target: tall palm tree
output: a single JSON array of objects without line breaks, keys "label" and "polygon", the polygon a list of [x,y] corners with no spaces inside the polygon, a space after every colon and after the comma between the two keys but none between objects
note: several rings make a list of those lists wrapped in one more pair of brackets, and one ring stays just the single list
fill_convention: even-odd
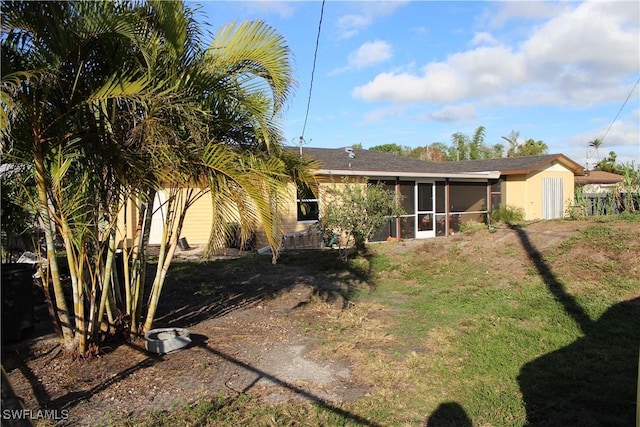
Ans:
[{"label": "tall palm tree", "polygon": [[[232,218],[239,207],[245,215],[239,215],[246,229],[263,225],[276,254],[278,245],[278,225],[271,208],[291,177],[280,149],[279,113],[292,87],[289,52],[284,40],[262,22],[224,26],[210,46],[203,48],[193,12],[179,1],[143,3],[61,2],[4,2],[2,22],[2,122],[3,152],[14,162],[23,162],[31,166],[38,191],[37,205],[46,238],[47,275],[51,278],[58,321],[62,328],[62,343],[68,351],[86,352],[97,341],[100,330],[107,330],[115,324],[114,306],[129,316],[133,332],[151,328],[157,303],[187,210],[196,199],[210,192],[217,219]],[[142,328],[142,292],[152,205],[156,190],[167,187],[174,190],[167,202],[176,208],[165,224],[165,238],[152,287],[149,307]],[[118,233],[127,235],[127,228],[136,230],[135,244],[126,250],[124,296],[120,295],[111,272]],[[70,272],[73,301],[73,324],[67,306],[56,258],[55,233],[63,237],[63,247]],[[118,216],[129,200],[136,200],[138,218],[133,224],[118,222]],[[211,234],[221,231],[216,224]]]},{"label": "tall palm tree", "polygon": [[599,149],[602,144],[602,139],[600,138],[596,138],[590,142],[589,141],[588,146],[595,149],[596,157],[596,164],[600,162],[599,155]]}]

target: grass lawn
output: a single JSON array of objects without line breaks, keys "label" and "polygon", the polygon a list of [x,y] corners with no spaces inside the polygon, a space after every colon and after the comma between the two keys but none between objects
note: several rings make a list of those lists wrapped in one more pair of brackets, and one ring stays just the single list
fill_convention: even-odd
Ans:
[{"label": "grass lawn", "polygon": [[[305,309],[312,311],[303,327],[319,339],[317,358],[340,358],[349,361],[357,378],[373,386],[369,395],[342,406],[343,412],[301,403],[266,405],[249,395],[231,400],[207,401],[167,414],[151,414],[143,422],[155,425],[332,425],[524,426],[631,426],[636,416],[636,395],[640,325],[640,223],[592,220],[506,229],[493,233],[483,229],[465,235],[419,243],[397,243],[371,246],[371,257],[352,260],[351,268],[367,270],[372,291],[363,291],[338,316],[319,303]],[[556,226],[564,231],[560,238],[548,230]]]}]

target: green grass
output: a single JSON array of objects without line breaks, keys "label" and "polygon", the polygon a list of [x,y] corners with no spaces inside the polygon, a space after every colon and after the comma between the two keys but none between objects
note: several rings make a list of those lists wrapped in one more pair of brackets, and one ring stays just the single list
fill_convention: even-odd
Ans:
[{"label": "green grass", "polygon": [[[328,357],[337,356],[341,347],[349,350],[339,355],[348,358],[361,381],[375,386],[369,395],[342,407],[346,413],[306,403],[264,404],[252,396],[225,397],[168,412],[148,414],[138,425],[362,425],[362,421],[344,414],[354,414],[377,425],[424,425],[430,416],[444,411],[443,419],[458,417],[456,421],[437,425],[456,425],[466,416],[474,425],[493,426],[633,425],[635,414],[638,350],[640,339],[640,270],[632,268],[639,249],[639,232],[619,229],[614,222],[590,222],[581,232],[542,254],[547,271],[539,271],[540,265],[527,264],[528,273],[517,277],[492,266],[493,255],[469,245],[462,248],[456,240],[446,240],[439,252],[411,251],[395,253],[386,246],[376,247],[371,258],[351,260],[348,267],[374,284],[373,291],[361,292],[344,316],[320,317],[300,325],[308,333],[317,335]],[[516,246],[507,246],[499,256],[524,256]],[[579,260],[596,253],[603,260],[582,265]],[[493,238],[489,232],[471,238]]]}]

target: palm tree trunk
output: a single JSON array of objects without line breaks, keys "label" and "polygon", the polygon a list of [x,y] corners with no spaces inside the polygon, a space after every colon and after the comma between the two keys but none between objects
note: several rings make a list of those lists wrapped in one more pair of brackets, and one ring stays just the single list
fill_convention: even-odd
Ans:
[{"label": "palm tree trunk", "polygon": [[131,285],[128,309],[128,313],[131,317],[130,331],[135,334],[139,332],[139,322],[141,318],[144,285],[146,280],[147,252],[153,214],[153,203],[156,193],[155,189],[149,189],[147,193],[147,199],[144,205],[144,212],[138,216],[139,221],[134,243],[132,259]]},{"label": "palm tree trunk", "polygon": [[64,242],[72,287],[72,294],[74,307],[75,325],[75,337],[80,354],[83,354],[86,349],[84,307],[84,289],[82,275],[83,253],[75,254],[73,243],[71,238],[72,232],[65,218],[60,218],[62,229],[62,237]]},{"label": "palm tree trunk", "polygon": [[[115,229],[110,232],[107,256],[105,264],[104,274],[102,280],[102,290],[100,298],[100,303],[96,317],[92,323],[92,331],[94,335],[101,329],[104,322],[104,316],[111,285],[112,279],[113,266],[115,258],[116,243],[115,234]],[[111,319],[109,319],[110,323]]]},{"label": "palm tree trunk", "polygon": [[[71,326],[68,308],[65,300],[63,288],[60,279],[60,273],[55,251],[55,246],[48,203],[47,188],[45,177],[45,169],[39,142],[35,140],[34,147],[35,177],[38,194],[40,216],[43,222],[46,246],[47,260],[47,282],[50,275],[53,286],[55,305],[55,311],[57,316],[58,324],[62,333],[61,342],[64,348],[68,350],[72,349],[74,345],[74,332]],[[48,283],[42,284],[48,288]]]},{"label": "palm tree trunk", "polygon": [[[191,204],[187,200],[182,206],[177,226],[170,238],[169,248],[162,260],[158,259],[158,268],[152,289],[149,306],[147,310],[147,316],[145,321],[143,330],[146,332],[151,330],[155,316],[159,299],[168,270],[178,245],[179,238],[184,222],[188,208]],[[172,227],[174,221],[167,221],[164,228]],[[163,247],[160,254],[164,253]]]}]

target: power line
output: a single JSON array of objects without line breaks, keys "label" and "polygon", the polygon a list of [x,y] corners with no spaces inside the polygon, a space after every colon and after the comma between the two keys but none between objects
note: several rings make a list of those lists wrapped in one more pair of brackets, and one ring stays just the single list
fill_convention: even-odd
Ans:
[{"label": "power line", "polygon": [[321,30],[325,0],[323,0],[322,3],[317,35],[315,48],[312,68],[310,84],[305,116],[302,132],[300,137],[301,141],[304,140],[304,135],[306,128],[310,106],[312,90],[313,86],[315,70],[316,66],[317,55]]},{"label": "power line", "polygon": [[603,141],[611,129],[613,125],[616,121],[630,98],[635,89],[638,85],[640,82],[640,78],[638,78],[638,79],[629,93],[626,98],[624,102],[618,111],[615,117],[609,126],[603,137],[599,140]]}]

